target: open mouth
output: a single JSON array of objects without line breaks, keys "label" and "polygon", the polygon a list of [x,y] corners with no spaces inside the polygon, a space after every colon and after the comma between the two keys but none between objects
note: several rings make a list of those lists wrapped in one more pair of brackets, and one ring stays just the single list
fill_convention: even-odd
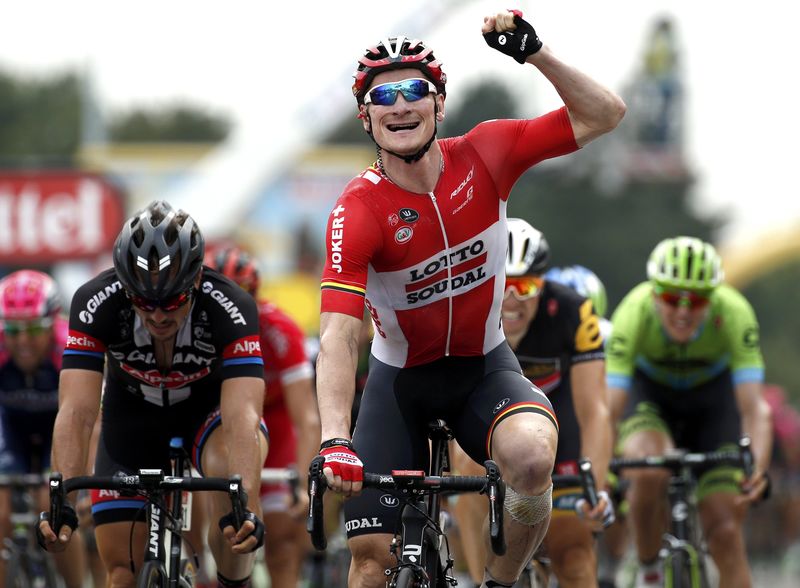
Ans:
[{"label": "open mouth", "polygon": [[387,125],[387,129],[392,132],[412,131],[419,126],[419,122],[411,122],[409,123],[405,123],[391,124]]}]

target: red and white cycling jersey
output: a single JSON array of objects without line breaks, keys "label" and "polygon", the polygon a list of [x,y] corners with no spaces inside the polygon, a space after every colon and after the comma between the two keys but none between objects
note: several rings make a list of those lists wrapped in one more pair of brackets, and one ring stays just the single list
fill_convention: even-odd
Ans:
[{"label": "red and white cycling jersey", "polygon": [[427,363],[447,355],[468,356],[484,355],[502,342],[501,307],[504,289],[504,269],[507,246],[506,203],[513,184],[526,169],[543,160],[577,150],[566,107],[533,120],[496,120],[482,123],[464,136],[438,141],[444,157],[444,169],[434,190],[427,194],[409,193],[383,177],[373,166],[349,183],[330,215],[327,230],[327,257],[322,279],[321,312],[338,312],[361,318],[365,303],[371,314],[376,331],[371,353],[379,360],[392,366],[405,367]]},{"label": "red and white cycling jersey", "polygon": [[[270,437],[270,449],[263,467],[274,468],[283,468],[297,463],[297,439],[295,430],[285,402],[285,387],[299,380],[313,378],[313,369],[305,351],[305,336],[295,322],[274,304],[265,301],[258,303],[261,350],[266,360],[264,374],[266,386],[263,415]],[[285,493],[286,489],[280,485],[262,485],[262,495],[274,492]]]},{"label": "red and white cycling jersey", "polygon": [[260,337],[262,353],[266,359],[265,368],[266,392],[264,406],[265,413],[277,406],[284,404],[284,386],[301,379],[313,378],[313,370],[305,351],[305,336],[294,321],[275,305],[269,302],[263,301],[258,304]]}]

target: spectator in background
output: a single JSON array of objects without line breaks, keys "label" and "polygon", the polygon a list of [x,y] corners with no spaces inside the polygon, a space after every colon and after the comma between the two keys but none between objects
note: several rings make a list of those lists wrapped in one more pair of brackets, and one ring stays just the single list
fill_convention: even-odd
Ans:
[{"label": "spectator in background", "polygon": [[261,501],[264,521],[267,531],[265,542],[265,557],[272,588],[296,588],[299,579],[301,563],[311,546],[305,528],[308,500],[306,490],[308,465],[317,452],[319,441],[319,420],[313,388],[313,369],[305,353],[303,333],[290,317],[269,301],[258,298],[259,282],[259,271],[253,259],[238,247],[227,247],[206,255],[206,265],[218,271],[235,282],[258,301],[260,341],[265,367],[266,392],[264,404],[264,418],[270,433],[270,452],[264,464],[267,468],[296,467],[300,475],[301,485],[300,500],[294,504],[287,485],[263,484],[261,490]]},{"label": "spectator in background", "polygon": [[[35,270],[19,270],[0,280],[0,319],[2,326],[0,337],[0,474],[43,474],[49,470],[53,426],[58,408],[58,386],[61,358],[67,335],[67,321],[59,315],[61,303],[57,285],[49,275]],[[55,555],[56,564],[68,588],[75,588],[83,585],[84,553],[82,542],[76,540],[66,552]],[[10,510],[11,489],[0,487],[0,545],[11,533]],[[47,508],[49,504],[47,488],[43,487],[38,494],[38,508]],[[6,559],[0,556],[0,583],[5,581]]]}]

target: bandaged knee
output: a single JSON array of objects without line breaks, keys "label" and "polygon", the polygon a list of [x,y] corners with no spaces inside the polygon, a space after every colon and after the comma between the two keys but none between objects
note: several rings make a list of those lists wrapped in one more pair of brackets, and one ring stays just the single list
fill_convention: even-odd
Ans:
[{"label": "bandaged knee", "polygon": [[506,491],[504,503],[504,508],[516,522],[528,526],[533,526],[545,520],[550,514],[552,510],[552,491],[553,487],[552,483],[545,492],[539,495],[528,495],[520,494],[513,490],[510,486],[506,486]]}]

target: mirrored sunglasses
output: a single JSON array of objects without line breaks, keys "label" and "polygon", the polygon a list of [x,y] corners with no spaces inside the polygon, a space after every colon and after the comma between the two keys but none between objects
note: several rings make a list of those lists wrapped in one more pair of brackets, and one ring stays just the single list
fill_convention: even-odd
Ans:
[{"label": "mirrored sunglasses", "polygon": [[656,288],[656,295],[666,304],[672,307],[686,306],[693,310],[703,308],[709,304],[710,300],[709,296],[689,291],[674,291],[661,288]]},{"label": "mirrored sunglasses", "polygon": [[530,299],[540,294],[542,288],[544,283],[544,278],[537,276],[521,276],[519,277],[507,277],[505,286],[504,299],[508,297],[513,292],[515,297],[519,300],[525,300]]},{"label": "mirrored sunglasses", "polygon": [[184,306],[193,298],[194,287],[192,287],[183,292],[164,300],[152,300],[127,292],[126,293],[132,304],[141,310],[147,312],[152,312],[159,308],[165,312],[172,312],[177,310]]},{"label": "mirrored sunglasses", "polygon": [[3,322],[3,332],[7,337],[11,337],[26,333],[33,336],[49,332],[52,328],[54,321],[51,317],[27,320],[9,320]]},{"label": "mirrored sunglasses", "polygon": [[428,95],[429,93],[436,94],[436,88],[434,84],[428,80],[416,78],[394,82],[381,84],[374,87],[364,96],[364,104],[374,104],[382,106],[390,106],[396,103],[398,92],[402,93],[405,101],[410,102],[418,101]]}]

